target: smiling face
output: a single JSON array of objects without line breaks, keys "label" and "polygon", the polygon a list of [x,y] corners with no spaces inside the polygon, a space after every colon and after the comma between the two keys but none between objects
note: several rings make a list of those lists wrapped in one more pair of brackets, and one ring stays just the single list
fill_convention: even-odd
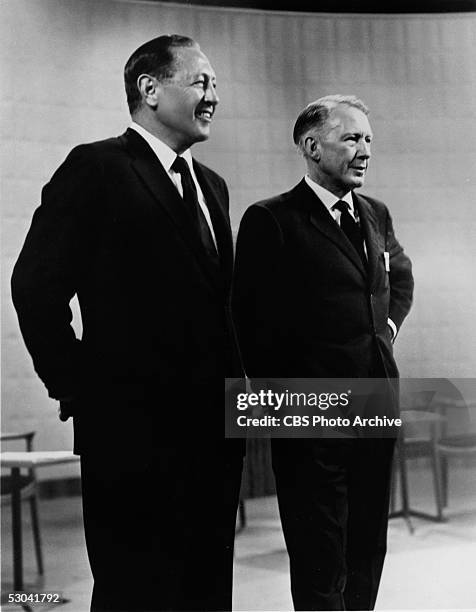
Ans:
[{"label": "smiling face", "polygon": [[372,133],[367,116],[360,110],[346,104],[340,104],[331,110],[328,118],[320,131],[315,130],[310,132],[306,137],[306,148],[308,152],[310,177],[341,199],[348,191],[363,186],[370,157],[370,145],[372,138]]},{"label": "smiling face", "polygon": [[157,87],[157,102],[155,110],[155,121],[161,139],[169,145],[176,153],[181,153],[195,143],[208,139],[210,132],[210,125],[219,99],[216,92],[216,76],[206,56],[197,47],[182,47],[174,50],[175,58],[174,66],[176,70],[172,77],[158,82]]}]

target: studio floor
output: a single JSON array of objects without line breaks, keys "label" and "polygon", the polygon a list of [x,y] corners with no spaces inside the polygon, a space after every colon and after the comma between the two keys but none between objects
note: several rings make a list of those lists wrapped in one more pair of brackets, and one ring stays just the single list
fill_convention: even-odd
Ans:
[{"label": "studio floor", "polygon": [[[449,505],[446,511],[446,522],[438,523],[413,518],[414,533],[412,535],[403,519],[397,518],[390,521],[387,558],[376,608],[382,610],[476,610],[476,469],[460,465],[451,470]],[[86,556],[81,515],[81,501],[78,496],[40,501],[40,511],[46,572],[43,581],[37,580],[27,508],[24,508],[24,562],[26,591],[56,591],[69,601],[52,609],[64,612],[87,612],[92,583]],[[275,496],[246,501],[246,527],[237,535],[236,547],[234,609],[242,611],[292,611],[289,589],[288,562],[279,520]],[[424,466],[416,466],[411,470],[410,483],[411,506],[431,512],[435,510],[430,475]],[[2,514],[2,601],[11,588],[12,580],[10,521],[10,511],[6,507]],[[1,607],[5,612],[20,608],[6,604]],[[49,608],[34,607],[41,612]]]}]

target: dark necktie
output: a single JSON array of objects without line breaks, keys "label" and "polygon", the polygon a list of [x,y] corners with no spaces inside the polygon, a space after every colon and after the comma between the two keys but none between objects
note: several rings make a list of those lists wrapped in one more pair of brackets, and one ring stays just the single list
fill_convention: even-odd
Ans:
[{"label": "dark necktie", "polygon": [[349,205],[346,201],[339,200],[333,207],[341,212],[340,221],[340,226],[343,231],[361,258],[364,264],[366,264],[366,260],[363,243],[363,238],[359,226],[349,212]]},{"label": "dark necktie", "polygon": [[197,228],[203,245],[209,256],[218,262],[218,256],[209,225],[206,219],[203,211],[199,204],[197,192],[189,167],[186,161],[183,157],[177,156],[172,165],[172,170],[180,174],[183,192],[183,199],[189,212],[192,217],[194,226]]}]

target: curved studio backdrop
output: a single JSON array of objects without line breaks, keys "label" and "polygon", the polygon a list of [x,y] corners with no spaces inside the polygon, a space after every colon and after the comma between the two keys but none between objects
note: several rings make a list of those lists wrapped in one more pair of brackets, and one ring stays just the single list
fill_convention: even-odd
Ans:
[{"label": "curved studio backdrop", "polygon": [[[221,102],[212,127],[212,139],[195,147],[195,155],[227,178],[231,194],[232,220],[235,232],[245,208],[254,201],[290,188],[302,176],[303,164],[292,144],[291,131],[296,115],[307,102],[329,93],[354,93],[368,102],[375,136],[371,166],[364,192],[386,201],[392,211],[399,238],[413,260],[416,280],[416,302],[395,347],[403,376],[472,377],[476,371],[476,318],[473,311],[476,294],[476,214],[474,203],[476,169],[475,64],[472,59],[476,39],[475,14],[415,15],[349,15],[281,13],[114,0],[4,0],[1,5],[3,143],[2,162],[3,266],[2,283],[3,365],[2,370],[3,430],[37,429],[37,448],[70,448],[72,427],[59,422],[55,407],[35,374],[21,339],[8,288],[11,270],[40,197],[41,188],[74,145],[121,133],[129,121],[122,81],[123,66],[130,53],[143,42],[160,34],[176,32],[196,37],[217,72]],[[40,476],[68,475],[68,468],[57,468]]]}]

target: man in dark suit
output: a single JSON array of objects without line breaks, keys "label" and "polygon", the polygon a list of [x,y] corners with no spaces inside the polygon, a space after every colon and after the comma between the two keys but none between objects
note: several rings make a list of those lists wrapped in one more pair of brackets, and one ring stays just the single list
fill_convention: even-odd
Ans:
[{"label": "man in dark suit", "polygon": [[[125,65],[125,88],[133,123],[122,136],[75,147],[46,186],[13,274],[12,290],[22,332],[36,369],[51,397],[60,401],[62,420],[74,416],[75,451],[81,455],[84,519],[87,548],[94,580],[91,610],[230,610],[234,529],[244,448],[223,439],[223,377],[243,375],[231,317],[229,298],[233,261],[226,182],[216,173],[191,158],[190,146],[207,139],[218,100],[215,72],[195,41],[178,35],[156,37],[136,50]],[[73,333],[69,303],[76,293],[80,304],[83,332],[81,341]]]},{"label": "man in dark suit", "polygon": [[[384,203],[353,192],[363,185],[369,161],[372,135],[365,104],[351,96],[327,96],[308,105],[299,115],[294,128],[294,141],[305,158],[308,173],[293,190],[250,206],[243,217],[238,235],[234,300],[238,335],[248,376],[298,378],[396,378],[398,374],[391,344],[411,306],[413,283],[410,261],[395,237],[390,215]],[[373,609],[385,555],[390,471],[394,442],[391,438],[364,439],[351,437],[337,439],[276,439],[272,440],[273,461],[281,519],[290,560],[291,588],[296,610]],[[394,417],[395,407],[389,384],[388,413]]]}]

